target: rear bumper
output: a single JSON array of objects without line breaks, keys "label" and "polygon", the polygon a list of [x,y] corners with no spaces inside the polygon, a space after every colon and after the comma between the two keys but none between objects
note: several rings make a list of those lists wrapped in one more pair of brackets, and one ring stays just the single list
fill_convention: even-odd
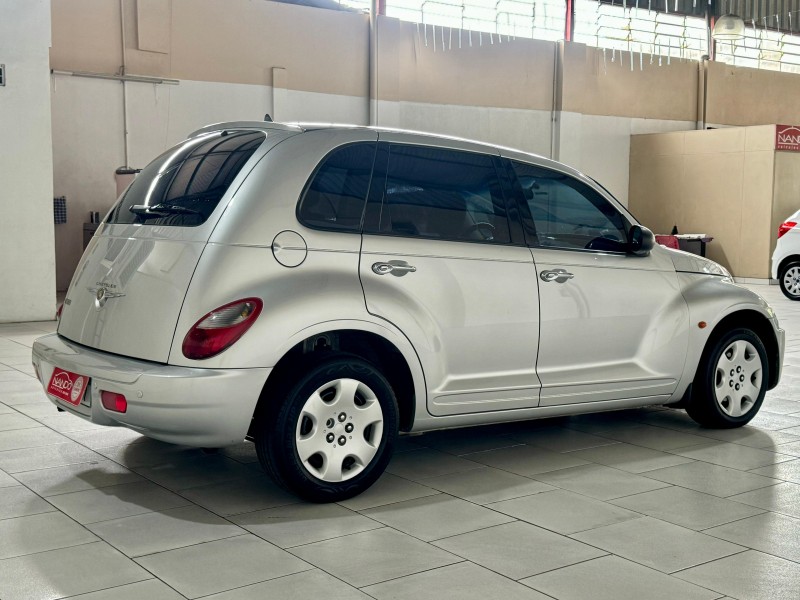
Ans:
[{"label": "rear bumper", "polygon": [[[97,424],[112,426],[124,426],[150,437],[166,442],[201,447],[221,447],[239,443],[244,440],[261,391],[271,368],[239,369],[208,369],[170,366],[132,359],[89,349],[70,342],[56,334],[50,334],[34,341],[32,358],[45,390],[55,367],[90,377],[90,383],[82,403],[75,407],[48,394],[48,398],[58,407]],[[99,399],[101,390],[123,394],[127,401],[127,412],[121,413],[106,410]]]}]

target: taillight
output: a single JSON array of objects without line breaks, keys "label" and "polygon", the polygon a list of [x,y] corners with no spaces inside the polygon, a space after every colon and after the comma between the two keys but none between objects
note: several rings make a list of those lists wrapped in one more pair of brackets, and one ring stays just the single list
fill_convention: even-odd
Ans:
[{"label": "taillight", "polygon": [[64,304],[60,303],[57,308],[56,315],[56,320],[60,322],[61,315],[63,311]]},{"label": "taillight", "polygon": [[184,356],[191,359],[205,359],[217,355],[235,343],[253,324],[260,313],[263,305],[262,300],[255,298],[248,298],[224,305],[208,313],[193,326],[186,335],[183,342],[182,349]]},{"label": "taillight", "polygon": [[782,237],[786,233],[790,230],[797,225],[797,222],[788,221],[783,223],[779,227],[778,234],[778,238]]},{"label": "taillight", "polygon": [[127,401],[124,395],[117,393],[106,391],[101,391],[101,401],[103,406],[108,410],[116,412],[125,413],[127,409]]}]

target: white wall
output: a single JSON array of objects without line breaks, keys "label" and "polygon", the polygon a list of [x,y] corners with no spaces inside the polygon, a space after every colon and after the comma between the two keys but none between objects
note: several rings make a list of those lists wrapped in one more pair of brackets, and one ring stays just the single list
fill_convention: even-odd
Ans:
[{"label": "white wall", "polygon": [[54,318],[56,305],[53,229],[53,175],[49,94],[50,0],[0,0],[0,63],[5,64],[7,84],[0,88],[0,128],[3,149],[0,153],[0,205],[3,217],[0,221],[0,267],[3,283],[0,287],[0,322],[50,320]]}]

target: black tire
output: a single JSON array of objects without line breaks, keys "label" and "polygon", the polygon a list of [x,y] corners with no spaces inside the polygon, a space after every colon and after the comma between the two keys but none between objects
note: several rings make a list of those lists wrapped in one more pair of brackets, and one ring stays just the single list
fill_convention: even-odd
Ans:
[{"label": "black tire", "polygon": [[[735,428],[746,424],[757,414],[763,402],[769,383],[769,366],[765,347],[760,338],[749,328],[740,327],[710,339],[705,349],[694,380],[692,396],[686,407],[687,412],[699,425],[710,428]],[[718,398],[727,394],[728,401]],[[734,361],[728,361],[728,356],[734,356]],[[749,395],[746,390],[753,390]],[[737,411],[736,406],[742,407]]]},{"label": "black tire", "polygon": [[[277,483],[300,498],[314,502],[336,502],[355,496],[367,489],[381,476],[391,457],[398,429],[398,411],[396,397],[390,385],[375,366],[356,356],[340,354],[308,365],[296,383],[284,387],[285,393],[273,399],[269,408],[261,413],[256,422],[254,440],[260,463]],[[298,448],[305,440],[323,449],[302,460]],[[376,419],[379,412],[382,419],[382,428],[375,422],[362,427],[360,423]],[[357,382],[358,386],[349,402],[347,390],[356,386],[351,381]],[[336,464],[340,471],[340,478],[336,478]],[[364,458],[374,450],[374,456]]]},{"label": "black tire", "polygon": [[791,300],[800,301],[800,261],[792,261],[782,266],[779,273],[779,282],[780,288],[784,295]]}]

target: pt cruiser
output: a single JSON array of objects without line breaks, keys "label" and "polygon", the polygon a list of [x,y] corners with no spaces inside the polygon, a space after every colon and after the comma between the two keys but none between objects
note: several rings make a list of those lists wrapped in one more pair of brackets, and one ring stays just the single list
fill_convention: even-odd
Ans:
[{"label": "pt cruiser", "polygon": [[751,420],[780,375],[785,336],[771,308],[760,296],[734,284],[728,271],[709,260],[655,245],[653,235],[601,186],[569,167],[537,156],[475,142],[400,131],[344,126],[294,126],[265,122],[235,122],[204,127],[145,167],[108,214],[79,263],[60,313],[58,332],[35,341],[32,361],[49,399],[60,408],[98,424],[126,427],[161,441],[216,448],[252,439],[263,467],[284,487],[309,501],[337,501],[358,494],[379,479],[400,433],[664,404],[681,405],[703,427],[738,427]]}]

